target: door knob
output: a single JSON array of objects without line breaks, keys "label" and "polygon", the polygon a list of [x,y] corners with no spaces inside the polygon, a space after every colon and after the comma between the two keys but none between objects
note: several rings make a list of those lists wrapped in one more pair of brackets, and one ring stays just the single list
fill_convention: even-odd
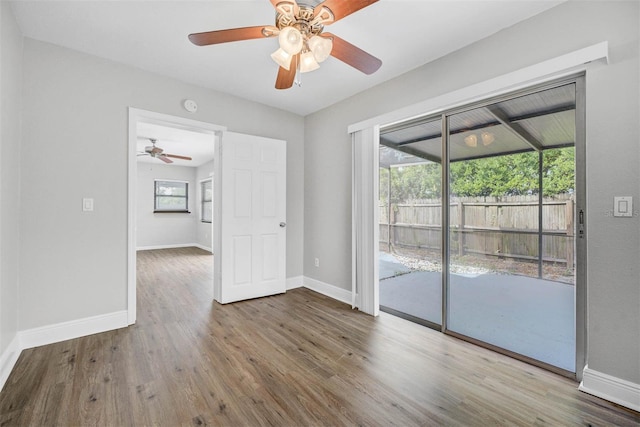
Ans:
[{"label": "door knob", "polygon": [[286,227],[286,223],[284,222],[280,222],[279,226],[282,228]]}]

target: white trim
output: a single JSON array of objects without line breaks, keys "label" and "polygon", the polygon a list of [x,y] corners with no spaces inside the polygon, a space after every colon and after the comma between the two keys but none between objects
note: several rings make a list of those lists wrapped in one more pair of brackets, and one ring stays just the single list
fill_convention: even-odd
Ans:
[{"label": "white trim", "polygon": [[19,345],[20,341],[18,335],[16,335],[9,345],[5,350],[0,357],[0,390],[2,390],[20,355],[22,350]]},{"label": "white trim", "polygon": [[379,211],[377,198],[370,196],[379,193],[379,127],[374,127],[352,133],[352,166],[353,173],[352,186],[352,251],[352,306],[368,314],[375,316],[379,315],[379,269],[378,265],[379,235]]},{"label": "white trim", "polygon": [[54,343],[85,336],[126,327],[128,326],[128,313],[125,309],[121,311],[69,321],[18,332],[19,345],[21,349],[26,349]]},{"label": "white trim", "polygon": [[198,248],[209,252],[213,254],[213,251],[212,247],[208,247],[197,243],[192,245],[193,246]]},{"label": "white trim", "polygon": [[185,118],[129,107],[128,112],[128,206],[127,219],[128,223],[127,230],[128,235],[127,256],[127,321],[129,325],[134,324],[136,320],[136,302],[137,298],[136,291],[136,225],[137,171],[137,125],[139,121],[169,125],[185,129],[197,129],[209,131],[216,137],[221,131],[226,131],[226,127]]},{"label": "white trim", "polygon": [[352,133],[379,125],[386,125],[455,108],[459,106],[528,87],[534,84],[542,83],[585,70],[590,63],[601,63],[608,64],[608,41],[600,43],[562,55],[516,71],[476,84],[388,113],[353,124],[348,127],[348,133]]},{"label": "white trim", "polygon": [[352,292],[336,286],[326,283],[304,276],[303,279],[303,286],[309,289],[339,301],[343,302],[347,304],[351,304],[352,300]]},{"label": "white trim", "polygon": [[590,369],[588,365],[584,368],[583,375],[583,379],[579,386],[579,390],[640,412],[640,385]]},{"label": "white trim", "polygon": [[171,249],[182,248],[195,247],[212,252],[211,248],[209,248],[197,243],[185,243],[181,244],[156,245],[142,246],[136,247],[136,251],[156,250],[165,249]]},{"label": "white trim", "polygon": [[303,287],[303,285],[304,279],[302,275],[298,276],[292,277],[286,279],[286,290],[289,290],[298,288]]},{"label": "white trim", "polygon": [[[203,197],[202,184],[206,182],[211,182],[211,188],[213,192],[213,176],[211,175],[207,177],[198,181],[198,186],[197,197],[199,204],[198,208],[199,218],[198,223],[207,223],[211,224],[211,228],[213,228],[213,221],[207,222],[203,221],[203,204],[204,202]],[[213,217],[213,196],[211,202],[212,206],[212,210],[211,214]]]}]

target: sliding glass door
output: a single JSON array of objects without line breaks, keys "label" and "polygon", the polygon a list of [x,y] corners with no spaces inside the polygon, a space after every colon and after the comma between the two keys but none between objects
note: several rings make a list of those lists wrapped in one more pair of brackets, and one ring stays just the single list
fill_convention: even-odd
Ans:
[{"label": "sliding glass door", "polygon": [[582,78],[574,78],[426,118],[421,118],[383,128],[380,133],[380,309],[564,373],[576,373],[576,348],[583,348],[582,336],[575,331],[583,329],[583,315],[576,316],[583,293],[578,272],[584,262],[580,255],[583,245],[584,216],[580,209],[584,204],[584,170],[576,167],[576,158],[584,155],[584,118]]},{"label": "sliding glass door", "polygon": [[380,195],[379,199],[380,213],[380,306],[381,310],[430,326],[440,328],[442,321],[442,190],[442,125],[441,116],[427,118],[382,130],[380,137]]},{"label": "sliding glass door", "polygon": [[449,237],[448,330],[511,352],[572,372],[575,368],[574,216],[575,162],[574,150],[575,132],[575,83],[561,86],[448,115],[450,224]]}]

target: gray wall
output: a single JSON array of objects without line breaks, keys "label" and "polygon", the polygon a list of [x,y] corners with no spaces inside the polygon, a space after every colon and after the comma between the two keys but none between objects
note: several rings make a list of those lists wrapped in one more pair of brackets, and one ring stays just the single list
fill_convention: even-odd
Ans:
[{"label": "gray wall", "polygon": [[[610,43],[610,65],[591,71],[587,77],[587,124],[588,258],[588,363],[590,368],[638,384],[640,378],[640,218],[612,218],[609,213],[613,207],[613,195],[629,195],[636,199],[636,211],[640,210],[638,163],[640,159],[639,132],[639,31],[640,14],[638,2],[571,2],[557,7],[356,96],[305,118],[305,175],[304,272],[305,276],[349,290],[351,286],[351,152],[348,125],[459,89],[606,40]],[[315,257],[320,258],[320,268],[313,267]]]},{"label": "gray wall", "polygon": [[18,283],[19,210],[20,204],[20,126],[22,58],[22,38],[8,3],[0,2],[0,145],[0,355],[4,352],[17,334]]},{"label": "gray wall", "polygon": [[[199,216],[199,204],[196,196],[198,192],[198,182],[196,178],[196,168],[186,166],[166,165],[157,160],[159,164],[137,162],[137,178],[136,243],[137,248],[177,245],[185,245],[197,243],[196,232],[196,227]],[[188,208],[191,213],[154,213],[154,201],[155,179],[175,180],[188,182]]]},{"label": "gray wall", "polygon": [[[19,329],[23,330],[123,310],[127,308],[127,200],[128,106],[227,126],[232,131],[287,140],[287,223],[287,278],[302,275],[303,179],[303,154],[304,120],[299,116],[229,95],[208,90],[102,59],[42,42],[24,39],[23,79],[21,228]],[[181,109],[181,101],[187,98],[196,100],[199,104],[198,113],[190,114]],[[94,197],[95,211],[87,214],[81,211],[82,197]]]}]

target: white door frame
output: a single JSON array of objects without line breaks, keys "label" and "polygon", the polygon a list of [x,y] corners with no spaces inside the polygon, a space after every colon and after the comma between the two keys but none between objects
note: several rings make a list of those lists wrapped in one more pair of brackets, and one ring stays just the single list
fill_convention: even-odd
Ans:
[{"label": "white door frame", "polygon": [[136,280],[136,212],[137,190],[137,126],[139,121],[156,122],[160,124],[166,124],[180,128],[210,131],[214,136],[214,149],[219,143],[222,132],[226,131],[226,127],[221,126],[210,123],[129,107],[128,112],[129,117],[128,124],[128,186],[127,231],[128,235],[127,254],[128,259],[127,266],[127,301],[128,325],[134,324],[136,320],[136,303],[137,299]]}]

